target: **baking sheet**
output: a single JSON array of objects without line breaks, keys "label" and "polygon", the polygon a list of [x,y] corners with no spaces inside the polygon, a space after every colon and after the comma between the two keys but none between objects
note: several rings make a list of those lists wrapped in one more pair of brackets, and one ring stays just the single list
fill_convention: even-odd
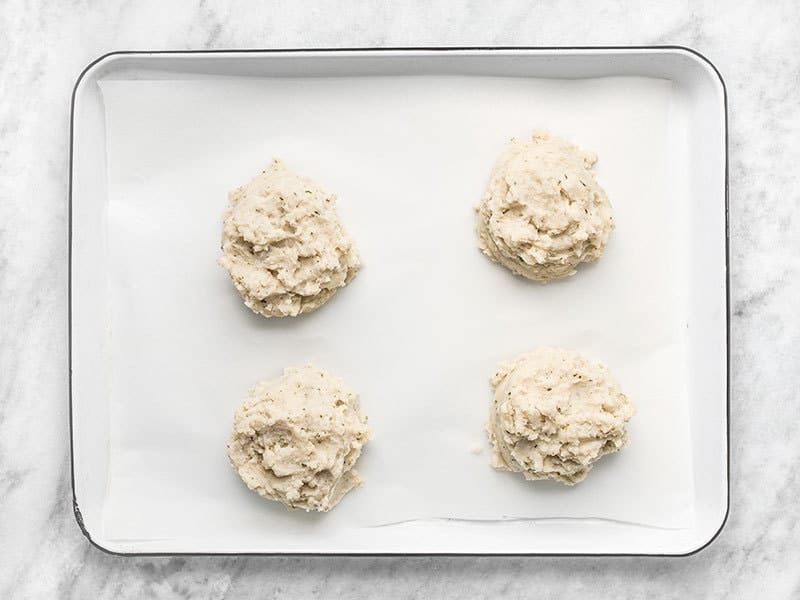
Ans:
[{"label": "baking sheet", "polygon": [[[594,518],[666,528],[689,527],[693,517],[692,467],[687,400],[686,324],[689,259],[685,241],[687,206],[671,198],[670,82],[644,78],[561,80],[440,76],[381,78],[203,78],[196,80],[108,80],[100,82],[106,109],[112,367],[109,481],[104,511],[104,533],[110,540],[190,537],[198,528],[224,536],[254,530],[316,532],[335,527],[371,527],[422,519]],[[254,381],[278,376],[284,366],[310,362],[333,371],[359,392],[375,436],[357,465],[367,482],[327,515],[292,513],[249,492],[229,466],[224,452],[233,412]],[[566,281],[540,286],[515,277],[482,256],[475,245],[473,206],[481,194],[493,162],[512,136],[523,134],[543,127],[598,153],[597,177],[614,205],[617,227],[603,259]],[[607,363],[637,407],[626,451],[600,460],[588,479],[573,489],[549,482],[534,483],[490,468],[484,429],[490,397],[489,375],[499,361],[544,344],[575,348]],[[360,249],[364,266],[356,279],[318,312],[288,320],[266,320],[246,310],[217,259],[226,192],[246,181],[275,157],[339,195],[339,214]],[[476,443],[485,449],[476,457],[469,449]]]}]

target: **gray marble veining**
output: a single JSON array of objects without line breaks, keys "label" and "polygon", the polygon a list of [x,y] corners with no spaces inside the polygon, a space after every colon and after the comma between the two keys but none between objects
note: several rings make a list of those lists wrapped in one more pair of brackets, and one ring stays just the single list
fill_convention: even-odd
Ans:
[{"label": "gray marble veining", "polygon": [[[59,2],[6,0],[0,4],[0,598],[187,598],[368,597],[377,594],[408,598],[558,596],[687,598],[800,598],[800,480],[796,466],[800,461],[800,320],[797,315],[800,282],[800,104],[796,98],[800,77],[800,5],[790,0],[771,2],[656,2],[637,6],[619,0],[589,3],[500,1],[496,2],[275,2],[230,4],[212,1],[169,3],[157,1]],[[521,44],[527,45],[680,44],[698,49],[716,63],[727,81],[730,107],[730,201],[732,294],[731,513],[727,526],[716,543],[695,557],[677,559],[501,559],[117,558],[93,549],[81,535],[71,513],[67,421],[67,208],[69,95],[81,67],[100,54],[114,49],[151,49]]]}]

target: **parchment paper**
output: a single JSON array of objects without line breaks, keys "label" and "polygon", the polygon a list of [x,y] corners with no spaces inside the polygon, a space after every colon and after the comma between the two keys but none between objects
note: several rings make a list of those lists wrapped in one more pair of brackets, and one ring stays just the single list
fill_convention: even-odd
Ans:
[{"label": "parchment paper", "polygon": [[[648,79],[545,80],[540,79],[437,77],[294,79],[204,78],[196,80],[102,81],[106,109],[112,358],[110,470],[105,515],[105,535],[120,539],[176,538],[201,529],[224,535],[289,528],[368,527],[421,519],[601,518],[675,529],[691,524],[693,492],[687,402],[686,323],[689,257],[686,251],[687,200],[670,190],[677,174],[670,134],[670,82]],[[293,514],[247,490],[227,462],[226,447],[233,413],[254,381],[278,376],[284,366],[310,362],[340,375],[359,393],[374,434],[357,466],[367,482],[327,515]],[[225,196],[275,158],[338,194],[339,214],[360,249],[364,265],[356,280],[319,311],[296,319],[267,320],[248,311],[217,261]],[[543,286],[516,277],[484,257],[477,249],[473,213],[494,161],[512,136],[523,135],[542,127],[598,153],[597,175],[614,206],[617,226],[603,259],[567,280]],[[499,361],[544,344],[575,348],[606,363],[637,406],[627,450],[602,459],[584,482],[572,488],[492,470],[484,428],[491,394],[488,379]],[[485,449],[479,456],[469,452],[474,443]]]}]

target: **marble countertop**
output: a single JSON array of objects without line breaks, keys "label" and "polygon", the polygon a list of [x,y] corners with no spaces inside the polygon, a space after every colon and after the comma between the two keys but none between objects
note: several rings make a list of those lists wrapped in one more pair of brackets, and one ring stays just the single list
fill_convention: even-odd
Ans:
[{"label": "marble countertop", "polygon": [[[555,596],[701,598],[800,598],[800,476],[800,418],[800,322],[796,315],[800,286],[800,105],[796,96],[800,77],[800,5],[794,2],[655,2],[635,10],[622,1],[588,3],[499,1],[495,2],[272,2],[233,5],[207,0],[179,3],[112,0],[102,3],[5,0],[0,6],[0,520],[0,598],[136,598],[369,597],[378,588],[383,595],[411,598]],[[728,524],[718,539],[698,555],[679,559],[281,558],[123,558],[106,555],[90,545],[77,528],[71,509],[67,399],[67,200],[70,91],[77,75],[92,58],[116,49],[501,45],[607,45],[681,44],[700,50],[716,64],[726,80],[730,104],[731,364],[731,509]]]}]

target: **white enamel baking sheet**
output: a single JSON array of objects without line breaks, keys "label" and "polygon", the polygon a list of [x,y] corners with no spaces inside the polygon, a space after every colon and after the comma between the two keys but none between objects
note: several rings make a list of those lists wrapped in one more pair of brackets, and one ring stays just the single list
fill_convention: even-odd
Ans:
[{"label": "white enamel baking sheet", "polygon": [[[77,508],[88,534],[100,546],[118,552],[575,553],[684,553],[700,547],[719,529],[727,507],[724,100],[720,83],[708,64],[685,50],[429,51],[250,53],[117,54],[101,60],[79,82],[74,110],[72,299],[74,476]],[[375,436],[357,465],[366,482],[328,515],[292,513],[249,492],[227,463],[225,448],[232,415],[251,383],[307,361],[335,372],[359,392]],[[524,135],[543,127],[598,153],[597,176],[614,205],[617,227],[603,259],[566,281],[540,286],[515,277],[482,256],[475,246],[473,210],[494,160],[512,136]],[[607,363],[637,406],[626,451],[601,460],[584,483],[572,488],[549,482],[534,483],[490,469],[484,428],[490,396],[489,377],[497,362],[543,344],[576,348]],[[365,265],[355,281],[318,312],[290,320],[266,320],[247,311],[217,260],[225,195],[275,158],[337,193],[340,216],[358,245]]]}]

